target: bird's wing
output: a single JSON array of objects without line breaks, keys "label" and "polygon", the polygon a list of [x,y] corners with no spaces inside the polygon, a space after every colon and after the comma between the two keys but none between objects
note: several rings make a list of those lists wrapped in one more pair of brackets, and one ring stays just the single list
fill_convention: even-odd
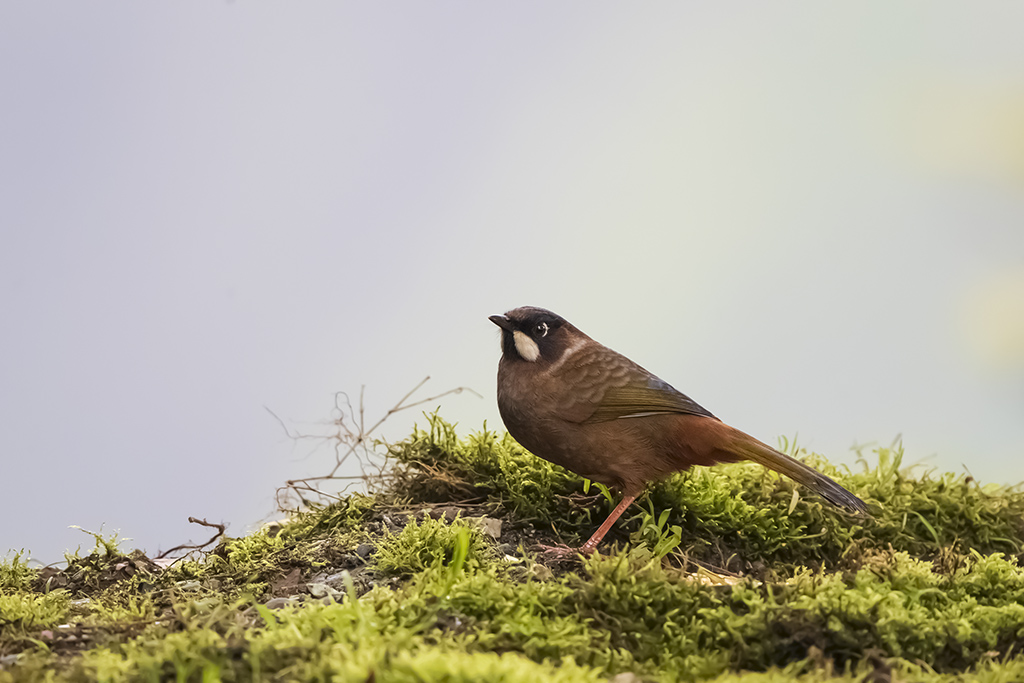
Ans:
[{"label": "bird's wing", "polygon": [[594,348],[564,369],[564,379],[573,387],[572,394],[562,405],[561,416],[568,421],[580,423],[601,422],[624,418],[639,417],[653,414],[676,413],[714,417],[711,413],[684,394],[624,356],[604,347]]},{"label": "bird's wing", "polygon": [[665,413],[676,413],[714,417],[710,412],[685,395],[652,374],[646,382],[638,382],[611,388],[606,392],[587,422],[595,422]]}]

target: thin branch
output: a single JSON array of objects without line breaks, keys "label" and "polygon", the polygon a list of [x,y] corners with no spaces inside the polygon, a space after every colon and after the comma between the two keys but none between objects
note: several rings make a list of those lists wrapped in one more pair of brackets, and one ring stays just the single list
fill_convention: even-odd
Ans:
[{"label": "thin branch", "polygon": [[[360,480],[370,486],[381,483],[391,462],[390,454],[385,450],[382,454],[377,446],[381,443],[370,438],[390,417],[399,412],[433,402],[450,395],[460,394],[467,391],[481,398],[480,394],[466,387],[458,387],[421,400],[411,401],[412,397],[430,380],[429,375],[409,391],[377,421],[367,428],[365,405],[365,385],[360,389],[358,413],[348,393],[341,391],[335,392],[331,424],[333,433],[322,435],[292,432],[278,416],[266,406],[267,411],[281,426],[287,437],[294,440],[309,439],[333,442],[335,461],[327,474],[287,481],[277,492],[278,509],[289,512],[292,508],[285,503],[291,495],[297,496],[301,504],[309,505],[304,494],[312,494],[322,500],[336,501],[341,500],[339,493],[328,492],[319,487],[330,481],[341,483],[341,493]],[[354,456],[361,474],[355,475],[338,475],[338,471]]]},{"label": "thin branch", "polygon": [[173,553],[182,550],[200,550],[213,543],[224,535],[226,528],[224,524],[215,523],[211,523],[204,519],[201,520],[191,516],[187,519],[191,523],[212,528],[217,529],[217,533],[205,543],[196,545],[190,544],[185,544],[174,547],[156,556],[156,559],[162,559]]}]

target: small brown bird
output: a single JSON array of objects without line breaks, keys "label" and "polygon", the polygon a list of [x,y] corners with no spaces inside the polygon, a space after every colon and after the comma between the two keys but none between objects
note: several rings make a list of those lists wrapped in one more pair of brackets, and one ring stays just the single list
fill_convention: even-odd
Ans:
[{"label": "small brown bird", "polygon": [[580,550],[584,555],[592,552],[625,509],[641,494],[647,483],[692,466],[751,460],[788,476],[816,492],[831,504],[861,513],[868,511],[864,502],[821,473],[726,424],[685,395],[624,356],[600,344],[553,312],[537,307],[522,307],[488,318],[502,329],[502,355],[499,363],[497,389],[499,411],[509,433],[530,452],[589,479],[622,490],[623,499]]}]

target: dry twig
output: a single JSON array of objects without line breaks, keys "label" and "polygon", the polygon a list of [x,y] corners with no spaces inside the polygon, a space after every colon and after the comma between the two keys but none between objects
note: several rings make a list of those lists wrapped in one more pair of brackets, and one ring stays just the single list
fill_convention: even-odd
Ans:
[{"label": "dry twig", "polygon": [[[408,402],[429,380],[429,376],[421,381],[371,426],[366,427],[364,398],[365,386],[360,389],[358,412],[353,406],[350,398],[346,392],[335,392],[332,424],[333,432],[327,435],[306,434],[291,431],[273,411],[264,407],[279,423],[287,436],[293,440],[313,440],[332,443],[334,451],[334,465],[325,475],[289,480],[278,489],[276,497],[279,511],[294,512],[298,506],[289,504],[288,498],[294,494],[302,506],[341,500],[341,494],[354,483],[362,482],[370,486],[384,477],[390,463],[387,451],[381,452],[377,447],[381,441],[371,438],[386,420],[396,413],[432,402],[449,395],[454,395],[467,391],[479,397],[478,393],[466,387],[458,387],[424,399]],[[357,475],[342,475],[338,472],[353,456],[361,472]],[[326,482],[340,482],[344,484],[338,492],[330,492],[324,489]]]},{"label": "dry twig", "polygon": [[217,533],[205,543],[199,544],[183,544],[169,549],[157,555],[155,559],[162,559],[180,550],[201,550],[217,541],[225,532],[226,528],[224,524],[215,523],[211,523],[204,519],[201,520],[191,516],[187,519],[191,523],[197,524],[211,528],[217,529]]}]

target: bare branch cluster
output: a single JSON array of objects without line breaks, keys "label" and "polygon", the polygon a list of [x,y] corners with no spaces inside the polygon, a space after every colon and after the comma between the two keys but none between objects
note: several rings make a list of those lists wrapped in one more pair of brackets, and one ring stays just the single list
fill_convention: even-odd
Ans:
[{"label": "bare branch cluster", "polygon": [[[290,480],[277,490],[276,499],[279,511],[292,512],[304,507],[338,501],[354,485],[363,483],[370,491],[384,482],[391,463],[387,449],[382,447],[383,442],[375,437],[375,433],[390,417],[399,412],[434,402],[446,396],[469,392],[479,396],[474,390],[461,386],[420,400],[412,400],[414,396],[429,380],[429,376],[421,381],[375,422],[367,426],[364,400],[365,386],[360,389],[357,409],[346,392],[335,392],[329,434],[308,434],[290,430],[281,419],[268,408],[268,412],[278,421],[288,438],[297,441],[317,441],[331,445],[334,456],[333,467],[323,475]],[[343,467],[354,462],[360,474],[343,474],[351,469]]]},{"label": "bare branch cluster", "polygon": [[[212,528],[217,530],[214,536],[207,541],[201,544],[183,544],[169,549],[157,555],[153,560],[158,563],[172,556],[171,564],[188,556],[194,551],[205,552],[208,547],[225,535],[226,525],[219,523],[214,523],[208,522],[205,518],[201,519],[191,516],[187,519],[190,523]],[[181,556],[172,557],[174,554],[184,550],[188,552]],[[170,566],[165,561],[162,566]]]}]

